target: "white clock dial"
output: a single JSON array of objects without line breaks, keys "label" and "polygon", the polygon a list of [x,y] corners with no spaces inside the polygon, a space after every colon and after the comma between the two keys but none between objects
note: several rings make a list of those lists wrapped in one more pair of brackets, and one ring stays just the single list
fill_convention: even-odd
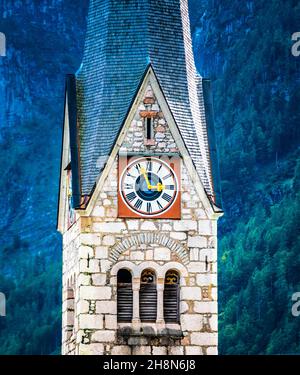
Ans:
[{"label": "white clock dial", "polygon": [[154,157],[144,157],[136,160],[129,164],[122,174],[120,180],[121,196],[126,205],[133,211],[143,216],[152,216],[160,214],[170,209],[176,199],[178,191],[178,184],[175,172],[166,162]]}]

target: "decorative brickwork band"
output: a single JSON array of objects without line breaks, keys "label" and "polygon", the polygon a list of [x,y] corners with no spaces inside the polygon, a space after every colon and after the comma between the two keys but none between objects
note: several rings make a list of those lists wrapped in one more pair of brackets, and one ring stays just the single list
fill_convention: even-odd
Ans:
[{"label": "decorative brickwork band", "polygon": [[165,234],[157,233],[143,233],[124,237],[124,239],[115,245],[110,252],[109,259],[113,264],[118,261],[119,258],[122,253],[127,250],[134,246],[138,246],[142,244],[150,245],[153,244],[157,244],[168,248],[172,251],[176,253],[184,265],[186,265],[189,263],[189,259],[188,254],[185,248],[178,242],[172,239]]}]

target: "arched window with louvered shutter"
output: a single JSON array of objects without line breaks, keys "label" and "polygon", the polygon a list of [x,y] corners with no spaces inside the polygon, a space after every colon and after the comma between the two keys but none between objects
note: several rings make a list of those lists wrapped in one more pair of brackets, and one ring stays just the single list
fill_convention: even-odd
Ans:
[{"label": "arched window with louvered shutter", "polygon": [[133,304],[132,278],[131,272],[125,269],[120,269],[117,275],[117,318],[118,322],[132,322]]},{"label": "arched window with louvered shutter", "polygon": [[74,329],[75,309],[75,297],[74,288],[75,288],[74,284],[71,285],[70,286],[68,282],[67,291],[67,309],[66,313],[67,319],[67,325],[66,329],[68,333],[68,339],[70,338],[72,334]]},{"label": "arched window with louvered shutter", "polygon": [[165,278],[164,289],[164,319],[166,323],[180,323],[180,287],[179,289],[180,281],[180,276],[178,272],[174,270],[169,270],[166,274]]},{"label": "arched window with louvered shutter", "polygon": [[157,295],[156,276],[154,270],[147,269],[142,272],[141,278],[140,293],[139,297],[140,309],[140,318],[142,322],[156,322],[157,314]]}]

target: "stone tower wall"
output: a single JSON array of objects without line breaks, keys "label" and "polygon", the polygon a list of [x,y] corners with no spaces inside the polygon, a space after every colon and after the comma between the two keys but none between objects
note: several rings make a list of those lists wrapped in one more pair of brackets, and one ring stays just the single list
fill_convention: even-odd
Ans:
[{"label": "stone tower wall", "polygon": [[[116,159],[95,205],[91,215],[87,217],[81,216],[63,237],[63,354],[217,354],[217,220],[209,217],[199,197],[183,162],[181,169],[182,220],[152,219],[128,219],[118,218],[118,157]],[[117,288],[117,271],[123,267],[129,269],[133,276],[133,292],[138,294],[141,271],[147,268],[153,269],[157,275],[158,310],[161,306],[165,272],[170,269],[177,269],[180,275],[180,302],[181,324],[165,324],[162,320],[152,324],[141,323],[136,319],[132,324],[126,323],[118,325],[116,296]],[[150,153],[154,151],[163,153],[178,152],[176,142],[173,138],[162,111],[153,94],[152,89],[148,86],[144,99],[137,110],[122,146],[120,152]],[[157,112],[154,122],[154,142],[146,144],[144,137],[143,116],[145,111],[153,111]],[[138,311],[134,311],[133,316],[138,318]],[[126,329],[131,334],[125,336]],[[182,332],[182,337],[178,336],[178,332]]]}]

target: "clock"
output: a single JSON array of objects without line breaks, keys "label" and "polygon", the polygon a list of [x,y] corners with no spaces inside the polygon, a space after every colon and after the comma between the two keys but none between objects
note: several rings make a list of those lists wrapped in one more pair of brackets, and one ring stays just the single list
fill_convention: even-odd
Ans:
[{"label": "clock", "polygon": [[[178,179],[179,171],[178,162],[168,162],[156,157],[142,157],[135,158],[127,163],[120,163],[119,192],[120,203],[119,206],[119,216],[123,217],[177,217],[180,213],[180,206],[178,211],[179,184]],[[174,216],[174,207],[176,212]]]}]

